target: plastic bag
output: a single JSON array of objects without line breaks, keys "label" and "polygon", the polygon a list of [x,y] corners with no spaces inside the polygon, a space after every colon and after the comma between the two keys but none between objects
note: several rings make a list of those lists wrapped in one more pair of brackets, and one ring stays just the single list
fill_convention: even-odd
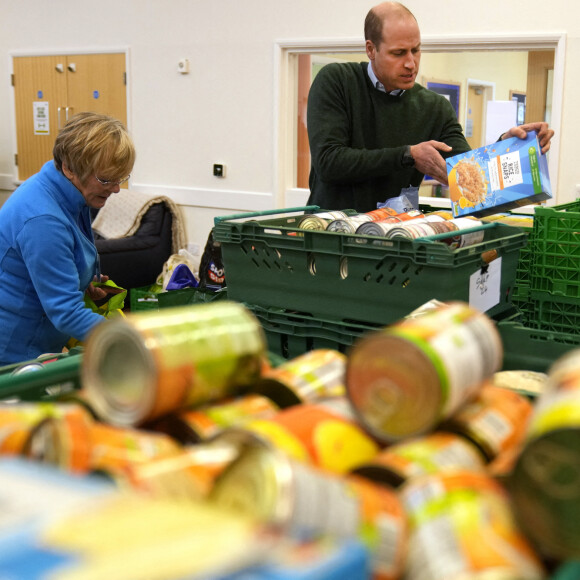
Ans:
[{"label": "plastic bag", "polygon": [[185,249],[180,249],[177,254],[172,254],[165,263],[162,271],[158,277],[156,283],[160,286],[163,291],[167,289],[167,285],[170,280],[174,270],[179,265],[184,263],[194,275],[197,270],[196,265],[196,261],[193,255]]}]

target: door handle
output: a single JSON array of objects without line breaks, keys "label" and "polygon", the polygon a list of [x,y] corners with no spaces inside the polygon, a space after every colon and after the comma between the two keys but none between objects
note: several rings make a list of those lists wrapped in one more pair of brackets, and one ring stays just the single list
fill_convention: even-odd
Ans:
[{"label": "door handle", "polygon": [[59,131],[61,127],[61,107],[57,107],[57,127]]},{"label": "door handle", "polygon": [[72,111],[73,108],[71,107],[66,107],[65,110],[65,121],[68,122],[69,118],[69,111]]}]

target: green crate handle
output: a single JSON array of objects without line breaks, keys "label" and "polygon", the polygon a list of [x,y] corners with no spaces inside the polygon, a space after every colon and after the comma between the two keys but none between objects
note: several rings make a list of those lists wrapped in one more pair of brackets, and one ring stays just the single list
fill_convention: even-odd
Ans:
[{"label": "green crate handle", "polygon": [[243,218],[248,218],[272,215],[283,213],[289,213],[309,211],[316,211],[320,210],[320,206],[312,205],[310,206],[304,206],[300,207],[276,209],[252,212],[248,213],[239,213],[226,216],[218,216],[214,217],[214,225],[218,225],[219,222],[224,221]]},{"label": "green crate handle", "polygon": [[[22,400],[43,400],[52,398],[46,388],[53,386],[67,384],[67,392],[80,389],[80,370],[82,354],[69,356],[46,364],[40,370],[14,375],[8,372],[0,374],[0,399],[18,398]],[[23,362],[22,365],[32,362],[37,360]]]},{"label": "green crate handle", "polygon": [[416,238],[416,240],[425,241],[436,241],[450,237],[454,237],[476,232],[486,229],[495,228],[497,224],[493,222],[480,225],[472,228],[468,228],[460,230],[456,230],[451,232],[446,232],[438,234]]}]

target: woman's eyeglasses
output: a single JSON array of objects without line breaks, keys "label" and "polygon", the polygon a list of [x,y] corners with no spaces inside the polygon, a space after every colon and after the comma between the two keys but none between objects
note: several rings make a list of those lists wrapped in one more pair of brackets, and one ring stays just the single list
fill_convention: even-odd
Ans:
[{"label": "woman's eyeglasses", "polygon": [[105,186],[117,186],[121,185],[129,180],[130,176],[130,173],[129,175],[122,179],[117,181],[114,181],[104,180],[95,175],[95,179],[101,184]]}]

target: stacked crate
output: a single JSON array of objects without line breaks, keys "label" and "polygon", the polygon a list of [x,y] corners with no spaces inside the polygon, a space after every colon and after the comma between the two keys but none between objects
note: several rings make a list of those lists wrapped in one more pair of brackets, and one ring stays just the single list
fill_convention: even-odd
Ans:
[{"label": "stacked crate", "polygon": [[543,359],[542,366],[550,362],[546,357],[549,353],[552,360],[571,348],[580,347],[580,199],[570,203],[549,207],[536,207],[533,226],[529,233],[527,247],[521,252],[516,275],[516,286],[512,300],[519,313],[517,319],[500,323],[499,327],[505,342],[512,351],[520,366],[527,361],[531,365],[538,364],[538,358]]},{"label": "stacked crate", "polygon": [[287,358],[323,345],[344,352],[363,332],[392,324],[430,300],[469,302],[470,295],[470,277],[486,267],[489,259],[501,257],[500,302],[486,313],[490,316],[503,316],[514,308],[510,300],[514,289],[520,249],[526,245],[528,235],[520,229],[503,224],[484,224],[484,240],[476,245],[454,249],[439,239],[389,239],[343,233],[300,229],[297,222],[306,208],[288,209],[216,218],[214,237],[221,245],[226,277],[228,298],[244,303],[257,315],[266,329],[270,350]]}]

